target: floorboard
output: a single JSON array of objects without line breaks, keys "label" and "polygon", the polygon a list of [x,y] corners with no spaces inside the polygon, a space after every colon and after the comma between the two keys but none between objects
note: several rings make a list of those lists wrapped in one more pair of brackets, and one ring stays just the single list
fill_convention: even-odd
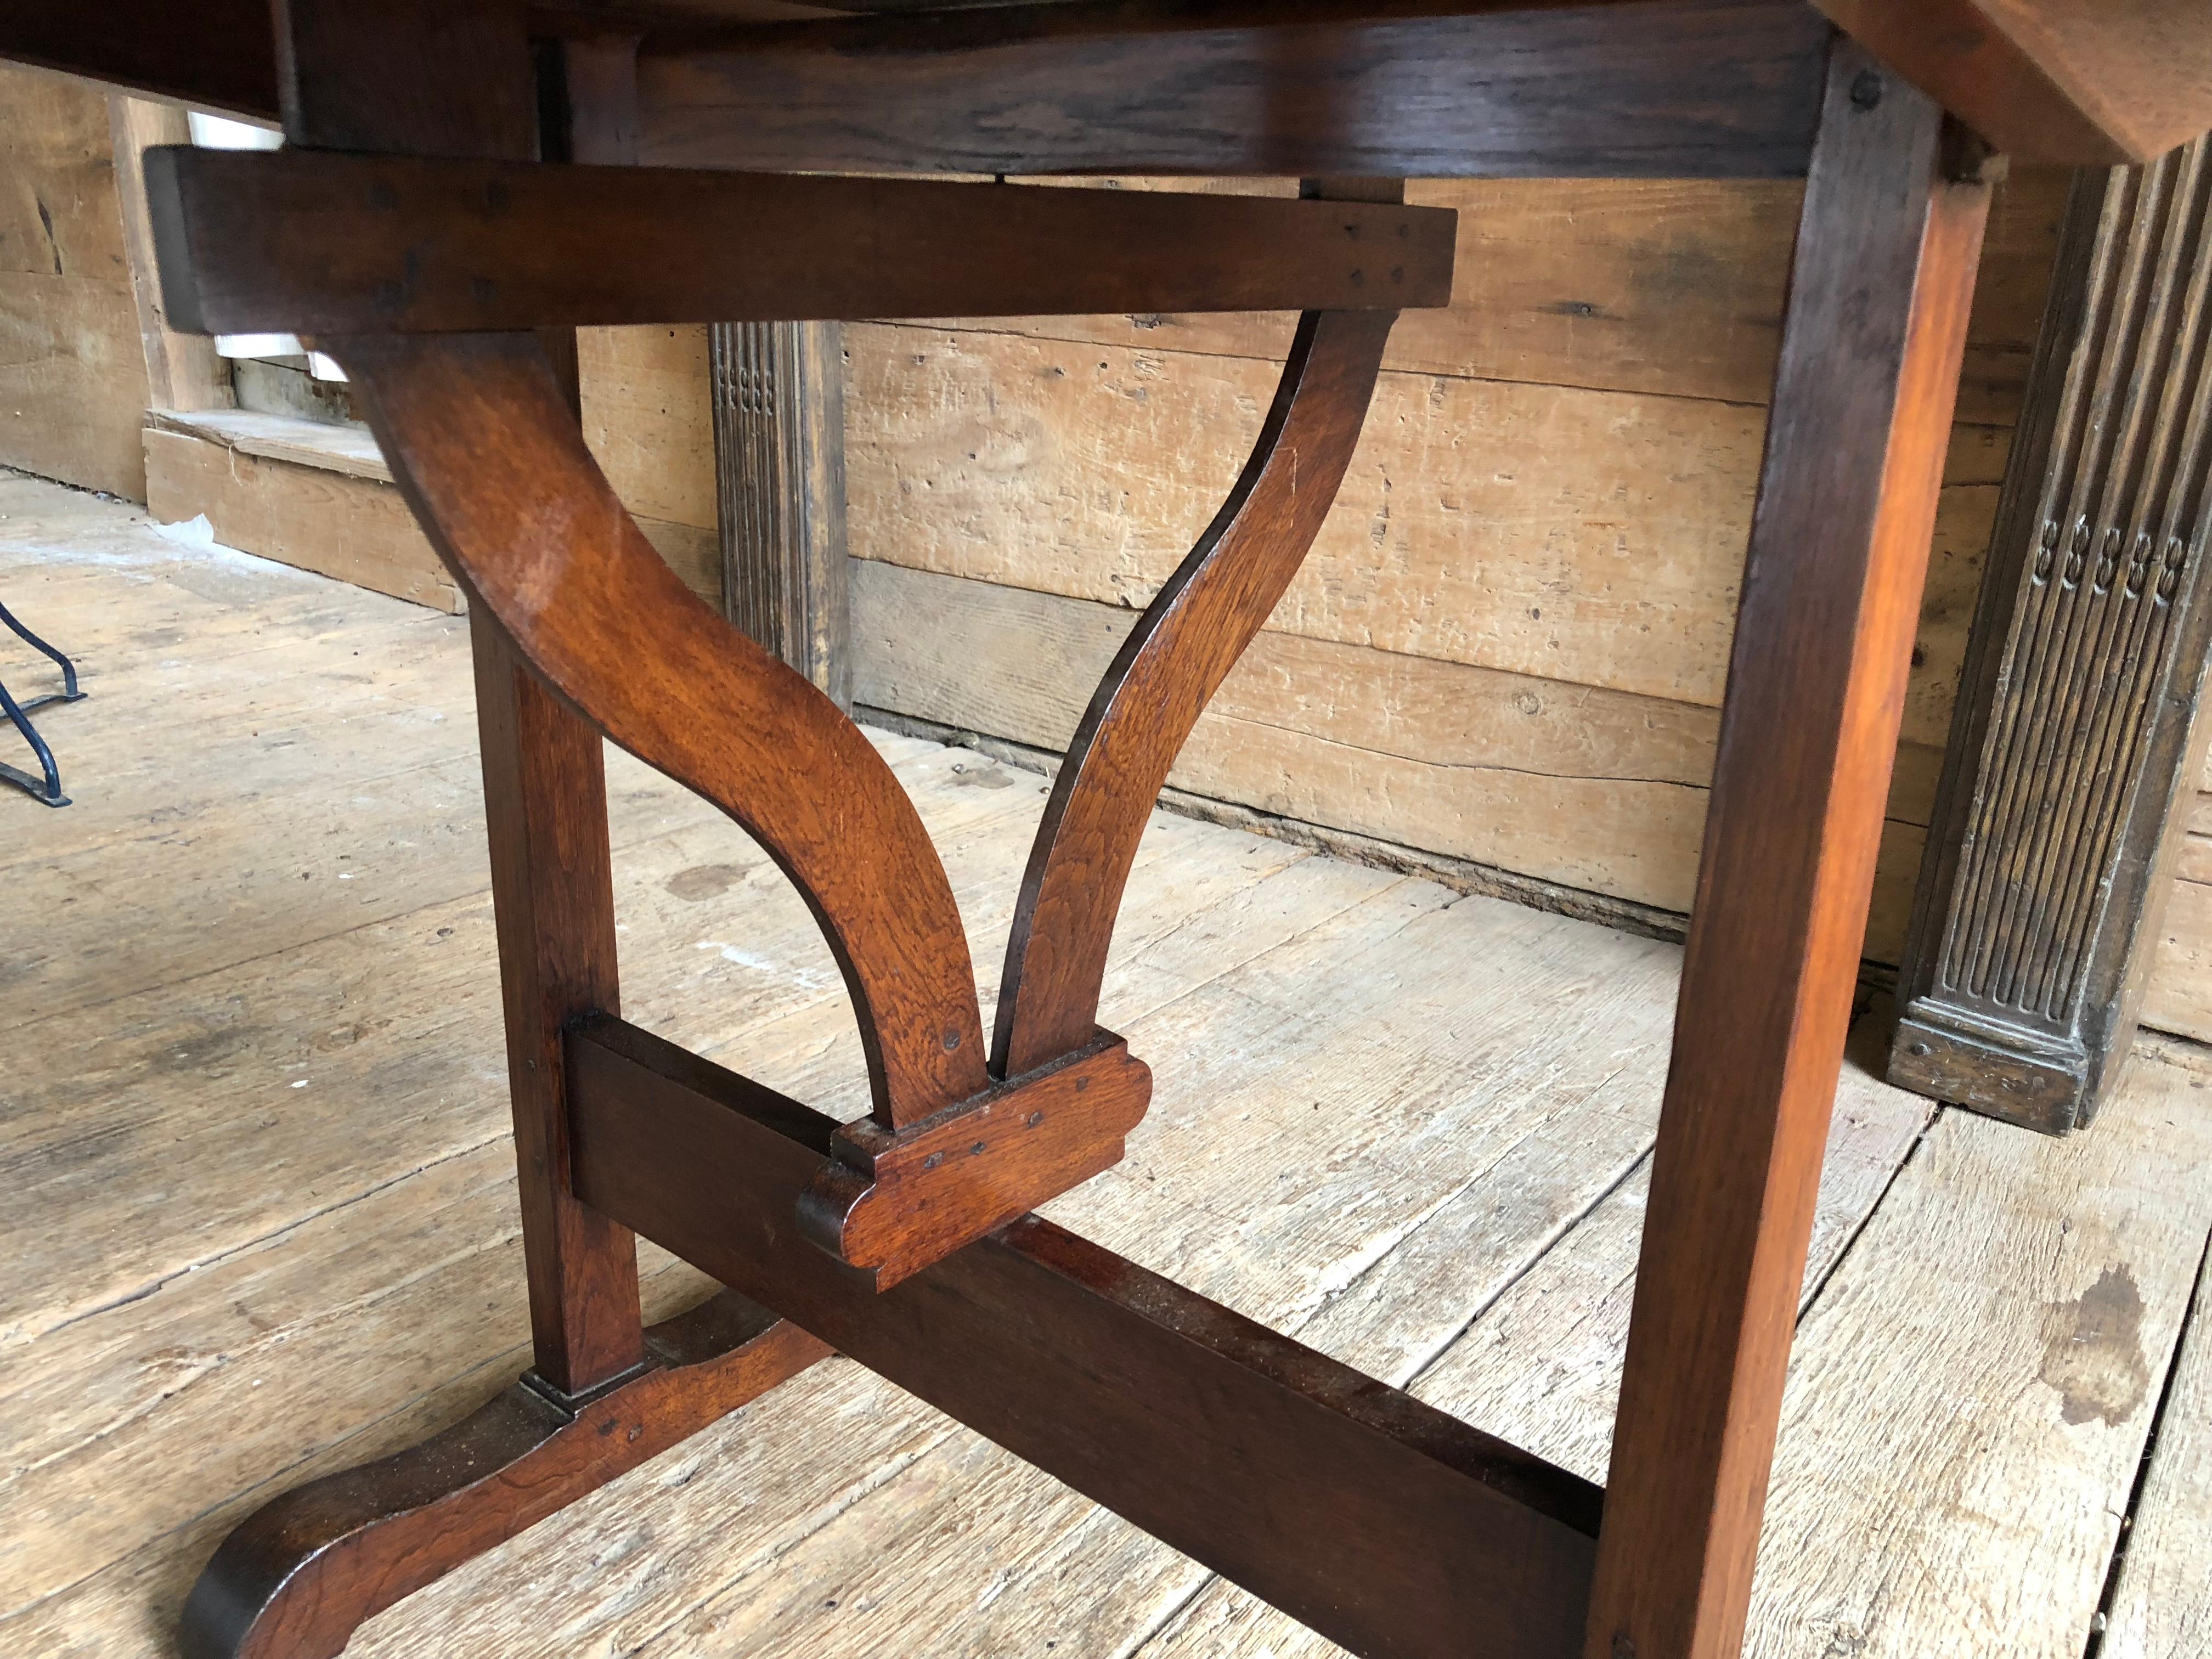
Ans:
[{"label": "floorboard", "polygon": [[[0,1220],[22,1264],[0,1287],[0,1651],[80,1659],[162,1656],[185,1589],[223,1529],[289,1484],[405,1445],[496,1392],[527,1356],[464,623],[282,567],[164,536],[116,503],[0,475],[0,599],[82,659],[91,697],[47,720],[77,805],[52,813],[23,800],[0,853],[17,920],[0,972],[12,1019],[0,1101]],[[1673,947],[1158,813],[1133,872],[1101,1015],[1158,1068],[1158,1097],[1121,1166],[1049,1206],[1065,1224],[1593,1478],[1602,1478],[1680,952]],[[2090,1136],[2058,1143],[1923,1103],[1847,1067],[1821,1199],[1750,1652],[1826,1659],[2081,1652],[2158,1401],[2168,1399],[2106,1652],[2160,1659],[2203,1652],[2212,1353],[2201,1310],[2171,1391],[2164,1384],[2212,1224],[2212,1106],[2202,1051],[2170,1044],[2137,1056],[2121,1097]],[[371,1623],[348,1651],[357,1659],[1051,1655],[1051,1659],[1291,1659],[1328,1644],[852,1364],[833,1360]],[[866,1105],[860,1050],[839,980],[805,909],[746,836],[644,767],[610,756],[626,1013],[637,1021],[842,1116]],[[944,854],[988,1005],[1043,783],[968,751],[876,734]],[[703,1277],[648,1246],[641,1259],[652,1315],[698,1298]],[[0,641],[0,677],[37,676]]]},{"label": "floorboard", "polygon": [[[2098,1659],[2198,1659],[2212,1651],[2212,1252],[2202,1266],[2180,1356],[2165,1391],[2155,1443],[2144,1478]],[[2203,1090],[2208,1084],[2200,1070],[2190,1086]]]}]

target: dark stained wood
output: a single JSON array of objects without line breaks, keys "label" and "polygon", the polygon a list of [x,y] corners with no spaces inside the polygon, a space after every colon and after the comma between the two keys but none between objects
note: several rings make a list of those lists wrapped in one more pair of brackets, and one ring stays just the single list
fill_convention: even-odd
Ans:
[{"label": "dark stained wood", "polygon": [[[490,617],[471,619],[503,1005],[537,1374],[556,1390],[580,1395],[636,1367],[643,1358],[634,1242],[628,1231],[577,1202],[569,1190],[560,1029],[578,1012],[618,1007],[618,981],[603,765],[598,737],[536,682]],[[445,10],[402,0],[292,0],[277,13],[289,142],[331,129],[323,104],[341,111],[350,142],[380,149],[419,140],[461,154],[529,157],[539,147],[536,87],[516,9],[492,6],[457,40]],[[465,76],[435,82],[444,100],[400,95],[442,47],[467,43],[484,50],[480,74],[507,77],[504,88],[485,82],[479,102]],[[561,350],[562,415],[574,426],[578,399],[572,334],[548,342]]]},{"label": "dark stained wood", "polygon": [[627,1382],[580,1402],[564,1401],[525,1380],[444,1432],[397,1455],[310,1482],[268,1504],[226,1538],[192,1589],[179,1631],[181,1659],[334,1659],[359,1624],[460,1565],[665,1450],[828,1355],[823,1343],[727,1291],[648,1332],[649,1368]]},{"label": "dark stained wood", "polygon": [[1025,1218],[882,1293],[801,1237],[792,1209],[838,1127],[831,1121],[621,1022],[599,1021],[571,1036],[571,1072],[580,1191],[746,1294],[768,1294],[787,1319],[1369,1659],[1443,1659],[1478,1650],[1493,1659],[1560,1659],[1576,1650],[1601,1501],[1598,1489],[1037,1218]]},{"label": "dark stained wood", "polygon": [[266,123],[278,118],[277,74],[269,0],[201,0],[186,6],[172,0],[105,0],[99,6],[56,3],[56,0],[0,0],[0,58],[93,80],[149,96]]},{"label": "dark stained wood", "polygon": [[1118,1036],[1100,1030],[1093,1042],[937,1117],[894,1133],[865,1119],[832,1136],[832,1155],[798,1200],[800,1223],[809,1237],[843,1261],[872,1271],[876,1290],[883,1291],[1119,1162],[1126,1134],[1142,1119],[1151,1097],[1151,1073]]},{"label": "dark stained wood", "polygon": [[[278,88],[288,143],[307,148],[460,157],[531,157],[536,152],[538,122],[537,86],[528,46],[524,0],[466,0],[466,3],[428,8],[418,0],[273,0],[276,15]],[[533,325],[565,320],[547,317],[532,319]]]},{"label": "dark stained wood", "polygon": [[479,613],[471,621],[507,1054],[537,1372],[555,1388],[577,1394],[635,1367],[643,1358],[635,1249],[629,1232],[574,1199],[571,1190],[560,1030],[576,1014],[620,1006],[603,760],[599,736],[538,682],[494,622]]},{"label": "dark stained wood", "polygon": [[[1596,0],[1573,9],[1492,0],[1307,0],[1297,8],[1127,3],[965,8],[860,1],[836,9],[904,15],[815,25],[803,40],[744,0],[574,0],[531,8],[533,30],[588,40],[610,29],[653,30],[655,152],[746,167],[1310,173],[1331,168],[1395,173],[1487,172],[1761,175],[1802,171],[1808,137],[1778,85],[1791,64],[1792,0],[1743,0],[1771,14],[1772,40],[1729,42],[1725,0],[1680,0],[1679,40],[1669,40],[1663,0]],[[2146,162],[2212,126],[2212,19],[2198,0],[1815,0],[1830,15],[1996,143],[2026,159],[2086,164]],[[276,118],[279,75],[266,6],[251,0],[179,6],[163,0],[112,0],[97,9],[12,0],[0,6],[0,57],[249,118]],[[1491,64],[1481,79],[1446,81],[1447,66],[1514,51],[1559,10],[1626,13],[1623,42],[1656,52],[1654,65],[1685,94],[1671,105],[1627,63],[1595,62],[1581,106],[1539,73]],[[988,104],[964,110],[929,69],[863,65],[842,84],[823,53],[968,54],[1001,46],[1022,50],[1008,76],[978,82]],[[757,64],[720,65],[756,53],[805,64],[787,106]],[[853,122],[837,103],[840,83],[854,106],[918,94],[915,110]],[[1164,82],[1147,97],[1133,60],[1166,41]],[[1286,56],[1266,50],[1255,27],[1281,24],[1306,37]],[[1174,37],[1200,27],[1220,31],[1224,43],[1201,51]],[[706,55],[708,87],[679,66]],[[339,143],[347,130],[333,108],[326,142]],[[1555,27],[1541,43],[1589,44]],[[967,21],[971,9],[1007,15],[1005,22]],[[766,131],[744,130],[753,115],[770,117]]]},{"label": "dark stained wood", "polygon": [[793,178],[650,168],[514,165],[169,148],[148,151],[145,166],[171,325],[206,334],[269,330],[322,335],[701,321],[1440,306],[1449,302],[1456,216],[1448,210],[1227,196],[861,179]]},{"label": "dark stained wood", "polygon": [[1740,1646],[1831,1105],[1841,1060],[1989,195],[1987,186],[1945,179],[1941,113],[1929,100],[1846,42],[1837,46],[1799,232],[1765,460],[1745,574],[1638,1273],[1585,1659],[1723,1659]]},{"label": "dark stained wood", "polygon": [[994,1070],[1002,1076],[1023,1073],[1087,1042],[1093,1028],[1115,919],[1145,824],[1176,757],[1202,710],[1288,587],[1332,505],[1360,434],[1395,313],[1309,313],[1302,320],[1274,402],[1247,465],[1221,512],[1123,643],[1084,717],[1055,780],[1024,876],[1007,951],[994,1039]]},{"label": "dark stained wood", "polygon": [[842,324],[820,322],[716,323],[708,332],[720,536],[725,611],[741,630],[823,690],[842,708],[850,709],[851,647],[844,459],[844,363]]},{"label": "dark stained wood", "polygon": [[2023,160],[2087,164],[2146,163],[2212,128],[2212,9],[2201,0],[1813,0],[1843,27],[1997,146]]},{"label": "dark stained wood", "polygon": [[591,458],[540,349],[527,336],[482,335],[422,339],[392,336],[325,341],[353,380],[396,479],[472,601],[498,618],[538,672],[613,739],[730,812],[793,878],[821,924],[853,993],[880,1122],[902,1127],[982,1093],[988,1082],[967,940],[943,867],[912,805],[876,749],[817,687],[755,646],[698,600],[642,538]]},{"label": "dark stained wood", "polygon": [[564,38],[545,45],[552,61],[540,64],[542,160],[612,166],[635,165],[637,160],[636,34],[627,33]]},{"label": "dark stained wood", "polygon": [[2176,797],[2194,788],[2198,762],[2190,742],[2212,639],[2205,552],[2212,534],[2212,139],[2202,139],[2144,170],[2088,170],[2078,179],[2051,304],[1983,585],[1899,986],[1900,1020],[1890,1055],[1890,1082],[2052,1133],[2086,1125],[2126,1054],[2181,836],[2166,833]]},{"label": "dark stained wood", "polygon": [[766,170],[1002,173],[1120,172],[1313,176],[1795,176],[1805,170],[1826,29],[1801,0],[1617,0],[1584,5],[1437,3],[1437,0],[1237,0],[1197,7],[1164,0],[1105,0],[1104,3],[978,9],[933,15],[761,26],[714,38],[648,37],[640,61],[643,156],[647,163]]}]

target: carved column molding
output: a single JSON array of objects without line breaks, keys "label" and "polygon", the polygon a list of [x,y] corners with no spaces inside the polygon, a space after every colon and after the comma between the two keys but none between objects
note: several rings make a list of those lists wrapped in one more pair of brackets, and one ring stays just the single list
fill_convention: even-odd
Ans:
[{"label": "carved column molding", "polygon": [[732,621],[745,633],[849,708],[848,619],[842,438],[842,354],[840,326],[833,323],[714,324],[710,331],[720,532],[726,608]]},{"label": "carved column molding", "polygon": [[1889,1061],[1892,1083],[2052,1133],[2086,1126],[2127,1050],[2171,873],[2174,804],[2193,787],[2197,748],[2190,739],[2212,631],[2204,574],[2212,489],[2212,152],[2203,139],[2148,167],[2084,173],[2076,185],[1976,618],[1899,985],[1900,1021]]}]

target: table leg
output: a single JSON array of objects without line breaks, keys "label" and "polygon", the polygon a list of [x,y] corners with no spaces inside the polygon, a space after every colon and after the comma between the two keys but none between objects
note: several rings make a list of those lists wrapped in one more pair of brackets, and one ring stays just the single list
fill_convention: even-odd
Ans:
[{"label": "table leg", "polygon": [[538,683],[493,622],[477,611],[471,619],[494,895],[537,1376],[561,1392],[581,1395],[639,1365],[643,1357],[634,1241],[629,1232],[577,1201],[570,1192],[561,1031],[568,1019],[594,1010],[614,1010],[618,994],[603,757],[599,736]]},{"label": "table leg", "polygon": [[1801,224],[1762,481],[1748,553],[1642,1251],[1585,1659],[1724,1659],[1739,1652],[1831,1107],[1844,1042],[1989,196],[1986,183],[1964,181],[1939,109],[1925,96],[1840,39],[1835,47]]},{"label": "table leg", "polygon": [[[497,622],[477,607],[471,619],[535,1365],[520,1382],[445,1433],[390,1458],[307,1484],[266,1504],[228,1536],[193,1588],[178,1634],[187,1659],[328,1659],[364,1619],[691,1434],[826,1355],[825,1346],[729,1292],[648,1332],[642,1329],[633,1233],[574,1197],[562,1030],[575,1015],[617,1006],[617,953],[601,738],[531,672]],[[280,0],[277,19],[288,45],[287,130],[294,142],[368,149],[410,142],[459,153],[528,155],[537,143],[520,6],[443,9],[422,0]],[[573,335],[564,331],[547,346],[573,414],[576,401]]]}]

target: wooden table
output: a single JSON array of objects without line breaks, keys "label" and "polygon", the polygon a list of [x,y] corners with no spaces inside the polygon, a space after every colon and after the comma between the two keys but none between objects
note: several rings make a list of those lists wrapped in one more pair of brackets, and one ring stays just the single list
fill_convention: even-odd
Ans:
[{"label": "wooden table", "polygon": [[[188,1656],[335,1655],[363,1619],[817,1361],[848,1353],[1358,1653],[1395,1659],[1461,1654],[1710,1659],[1737,1650],[1996,149],[2092,165],[2150,155],[2212,125],[2212,20],[2197,0],[1127,0],[947,10],[878,0],[844,17],[736,0],[526,9],[517,0],[276,0],[127,3],[0,14],[0,55],[285,125],[284,153],[149,152],[149,198],[173,326],[303,334],[346,367],[410,506],[470,595],[535,1347],[532,1370],[472,1418],[410,1452],[287,1493],[230,1534],[196,1587],[180,1633]],[[1601,1491],[1028,1213],[1115,1161],[1149,1102],[1151,1071],[1095,1022],[1109,937],[1145,817],[1189,727],[1291,580],[1351,460],[1395,313],[1449,296],[1453,216],[1403,205],[1406,176],[1804,176],[1807,185],[1682,986],[1608,1487]],[[1108,672],[1055,782],[1023,885],[989,1045],[945,871],[890,769],[830,700],[711,614],[653,553],[585,450],[575,416],[574,327],[633,322],[1296,308],[1304,313],[1273,407],[1236,489]],[[620,1020],[600,733],[717,803],[759,841],[810,902],[849,987],[867,1055],[874,1109],[845,1127]],[[805,174],[1110,173],[1301,175],[1299,201]],[[731,1287],[688,1316],[642,1329],[632,1235],[653,1237]]]}]

